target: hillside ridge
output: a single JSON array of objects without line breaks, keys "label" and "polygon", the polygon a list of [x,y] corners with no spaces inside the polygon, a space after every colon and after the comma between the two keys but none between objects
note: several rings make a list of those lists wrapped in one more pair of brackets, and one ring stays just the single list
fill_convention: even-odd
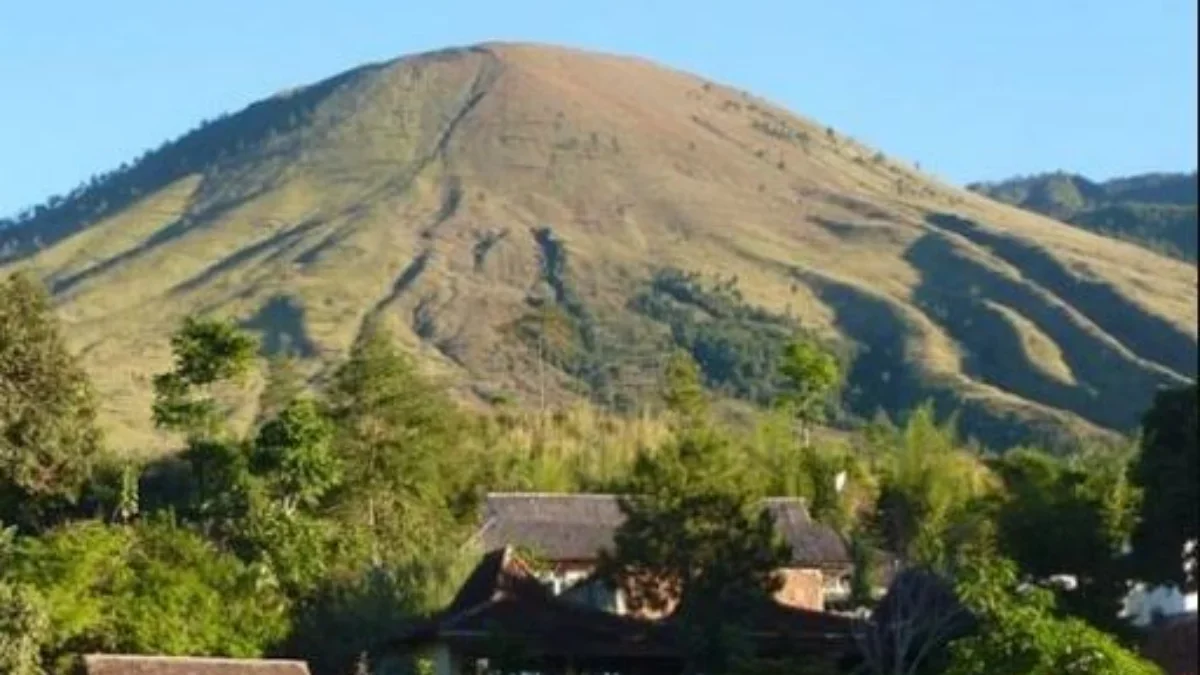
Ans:
[{"label": "hillside ridge", "polygon": [[1198,193],[1200,185],[1196,172],[1154,172],[1096,181],[1063,170],[990,182],[971,183],[968,189],[1004,202],[1049,216],[1107,236],[1117,237],[1192,263],[1198,260]]}]

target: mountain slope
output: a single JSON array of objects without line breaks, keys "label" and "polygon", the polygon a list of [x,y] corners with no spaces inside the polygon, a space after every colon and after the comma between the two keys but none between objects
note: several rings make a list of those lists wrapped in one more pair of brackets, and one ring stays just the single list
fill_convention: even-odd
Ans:
[{"label": "mountain slope", "polygon": [[6,268],[31,268],[50,284],[73,339],[104,394],[106,420],[130,452],[162,447],[148,423],[149,377],[169,364],[167,337],[187,312],[231,313],[262,334],[268,348],[297,350],[319,375],[368,325],[387,325],[417,352],[430,371],[451,381],[471,401],[514,397],[531,404],[586,396],[615,405],[639,405],[669,346],[684,346],[700,359],[710,384],[734,396],[762,400],[770,395],[772,360],[781,341],[800,324],[851,357],[848,406],[863,416],[882,408],[896,415],[931,397],[945,410],[960,408],[965,429],[999,446],[1066,429],[1092,433],[1131,428],[1156,387],[1196,375],[1196,267],[941,184],[839,134],[749,95],[644,61],[536,45],[490,44],[409,57],[363,68],[262,102],[199,129],[9,226],[1,240]]},{"label": "mountain slope", "polygon": [[1057,172],[990,183],[976,183],[967,187],[972,190],[1010,204],[1046,215],[1099,233],[1124,239],[1194,263],[1197,259],[1197,230],[1198,179],[1196,173],[1150,173],[1096,183],[1077,175]]}]

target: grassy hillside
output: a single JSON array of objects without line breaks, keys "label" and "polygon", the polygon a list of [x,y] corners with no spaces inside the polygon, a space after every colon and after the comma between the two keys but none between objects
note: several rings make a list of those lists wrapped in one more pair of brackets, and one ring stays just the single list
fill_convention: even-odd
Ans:
[{"label": "grassy hillside", "polygon": [[1156,173],[1133,176],[1096,183],[1080,176],[1059,172],[992,183],[972,184],[969,188],[998,200],[1047,215],[1090,230],[1136,243],[1168,255],[1193,262],[1197,262],[1197,202],[1198,182],[1196,173]]},{"label": "grassy hillside", "polygon": [[[363,68],[271,98],[209,124],[10,223],[0,239],[4,268],[31,268],[50,284],[72,339],[97,381],[116,443],[134,453],[164,447],[149,425],[149,378],[169,363],[167,336],[189,311],[233,314],[262,335],[268,348],[302,354],[315,377],[370,324],[388,325],[417,353],[430,373],[450,380],[466,401],[557,405],[587,398],[626,410],[646,404],[668,347],[688,348],[702,363],[709,386],[750,402],[768,399],[778,345],[802,329],[845,355],[850,375],[847,408],[864,417],[882,408],[897,417],[929,397],[945,412],[960,408],[964,429],[998,446],[1064,431],[1101,434],[1132,428],[1156,387],[1194,377],[1196,368],[1196,267],[946,185],[837,132],[740,91],[640,60],[534,45],[492,44],[414,56]],[[252,396],[240,414],[250,420]]]}]

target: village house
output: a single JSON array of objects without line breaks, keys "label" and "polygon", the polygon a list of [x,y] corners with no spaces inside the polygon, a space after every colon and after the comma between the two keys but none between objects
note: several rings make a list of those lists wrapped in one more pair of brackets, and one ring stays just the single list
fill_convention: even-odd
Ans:
[{"label": "village house", "polygon": [[[618,614],[629,613],[621,594],[591,580],[600,552],[613,546],[615,532],[624,520],[617,496],[609,494],[493,493],[487,495],[483,506],[482,523],[472,540],[486,552],[513,547],[537,559],[536,574],[554,595],[565,595]],[[846,598],[852,565],[846,543],[834,530],[813,521],[802,500],[793,498],[768,498],[765,506],[773,515],[780,535],[792,550],[792,562],[781,573],[783,585],[776,598],[784,606],[823,612],[828,602]]]},{"label": "village house", "polygon": [[[381,673],[400,672],[408,658],[420,658],[434,675],[468,675],[503,666],[505,671],[554,675],[596,673],[631,675],[671,675],[684,672],[684,642],[673,617],[657,620],[612,613],[552,592],[528,563],[510,546],[486,554],[448,606],[431,617],[408,627],[397,637],[373,651],[372,662]],[[815,666],[839,663],[853,647],[856,620],[839,615],[797,608],[775,602],[757,607],[744,616],[756,654],[765,658],[786,658]]]}]

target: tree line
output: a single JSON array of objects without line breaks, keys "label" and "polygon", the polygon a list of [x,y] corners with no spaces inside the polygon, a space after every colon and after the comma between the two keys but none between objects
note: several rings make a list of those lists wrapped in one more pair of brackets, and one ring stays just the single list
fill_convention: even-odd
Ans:
[{"label": "tree line", "polygon": [[[94,652],[293,657],[307,660],[315,673],[335,675],[369,667],[370,647],[447,602],[480,553],[465,548],[484,492],[501,489],[605,490],[623,494],[627,519],[601,569],[614,579],[646,574],[669,580],[694,666],[704,672],[798,672],[748,653],[737,611],[770,596],[784,552],[758,499],[764,495],[805,497],[813,516],[844,535],[856,559],[851,605],[870,608],[853,661],[829,666],[846,672],[1013,673],[1137,673],[1148,667],[1131,652],[1137,636],[1117,618],[1121,598],[1134,580],[1195,587],[1183,563],[1183,543],[1196,538],[1196,388],[1163,392],[1146,416],[1142,438],[1124,447],[1087,447],[1065,458],[1028,447],[993,456],[958,438],[951,420],[938,420],[928,405],[897,425],[883,418],[839,442],[814,433],[836,403],[842,375],[838,360],[812,341],[794,339],[778,356],[777,395],[755,419],[738,428],[714,414],[703,374],[686,352],[671,355],[664,368],[662,429],[626,453],[608,453],[605,436],[618,434],[616,421],[597,425],[599,440],[589,449],[565,453],[544,429],[563,419],[538,417],[536,435],[505,435],[519,422],[513,413],[465,412],[383,332],[365,333],[323,386],[311,388],[290,358],[263,358],[256,340],[227,320],[190,317],[172,337],[173,366],[154,378],[153,422],[179,440],[177,453],[143,462],[105,444],[92,385],[67,346],[43,288],[16,274],[0,284],[0,669],[19,675],[69,672],[79,654]],[[245,434],[230,425],[230,398],[257,368],[267,371],[257,420]],[[880,551],[904,560],[907,569],[880,600],[873,595]],[[898,625],[927,625],[921,639],[887,634]],[[930,617],[954,616],[949,632]],[[1064,573],[1077,579],[1069,588],[1054,581]],[[632,602],[663,603],[652,594]],[[922,621],[884,619],[916,614]]]}]

